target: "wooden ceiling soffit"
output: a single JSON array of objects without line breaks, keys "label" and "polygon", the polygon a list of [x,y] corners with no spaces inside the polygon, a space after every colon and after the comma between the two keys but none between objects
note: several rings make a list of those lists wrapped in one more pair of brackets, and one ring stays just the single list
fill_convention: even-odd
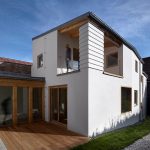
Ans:
[{"label": "wooden ceiling soffit", "polygon": [[121,40],[120,40],[113,35],[107,31],[105,31],[104,34],[106,39],[110,41],[117,46],[120,47],[122,44]]},{"label": "wooden ceiling soffit", "polygon": [[[110,44],[111,42],[111,45],[116,45],[114,46],[120,47],[121,45],[121,44],[115,41],[109,37],[105,36],[105,38],[104,36],[105,40],[109,41]],[[105,42],[104,40],[104,45],[105,43]]]},{"label": "wooden ceiling soffit", "polygon": [[87,18],[86,20],[80,21],[78,22],[63,28],[59,30],[60,33],[64,33],[74,29],[78,28],[84,24],[88,22]]}]

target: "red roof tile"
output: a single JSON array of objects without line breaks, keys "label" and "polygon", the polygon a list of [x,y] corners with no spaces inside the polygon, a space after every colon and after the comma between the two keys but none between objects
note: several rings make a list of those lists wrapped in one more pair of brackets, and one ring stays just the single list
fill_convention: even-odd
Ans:
[{"label": "red roof tile", "polygon": [[33,65],[31,64],[33,63],[29,62],[18,60],[8,58],[0,57],[0,62],[4,62],[13,63],[25,65]]}]

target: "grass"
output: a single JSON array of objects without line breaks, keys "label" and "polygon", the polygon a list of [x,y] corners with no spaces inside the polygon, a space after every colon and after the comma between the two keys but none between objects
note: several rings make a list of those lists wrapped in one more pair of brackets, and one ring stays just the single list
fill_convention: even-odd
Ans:
[{"label": "grass", "polygon": [[87,143],[82,145],[80,145],[72,149],[73,150],[120,150],[126,147],[131,144],[135,141],[141,138],[149,133],[150,133],[150,118],[146,118],[144,122],[125,128],[115,131],[108,133],[105,134],[101,136],[96,138],[96,139],[91,140]]}]

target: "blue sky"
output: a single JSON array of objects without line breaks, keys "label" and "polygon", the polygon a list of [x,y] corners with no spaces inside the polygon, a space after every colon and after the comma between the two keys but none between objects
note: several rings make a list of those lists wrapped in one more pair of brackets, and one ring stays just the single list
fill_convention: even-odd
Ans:
[{"label": "blue sky", "polygon": [[0,0],[0,56],[4,57],[8,57],[28,61],[32,61],[32,37],[33,37],[54,27],[71,19],[88,11],[92,11],[99,17],[109,25],[122,36],[131,43],[137,48],[142,57],[150,56],[150,0],[144,0],[110,0]]}]

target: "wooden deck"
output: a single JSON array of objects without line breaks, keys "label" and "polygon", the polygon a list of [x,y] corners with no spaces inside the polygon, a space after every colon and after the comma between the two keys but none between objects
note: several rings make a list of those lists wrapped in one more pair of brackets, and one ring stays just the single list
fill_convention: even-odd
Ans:
[{"label": "wooden deck", "polygon": [[35,123],[23,125],[20,125],[16,127],[10,127],[0,128],[0,138],[3,142],[8,150],[62,150],[69,149],[72,147],[76,146],[76,145],[84,143],[88,141],[88,138],[77,134],[66,130],[65,128],[55,125],[42,122],[38,123]]}]

